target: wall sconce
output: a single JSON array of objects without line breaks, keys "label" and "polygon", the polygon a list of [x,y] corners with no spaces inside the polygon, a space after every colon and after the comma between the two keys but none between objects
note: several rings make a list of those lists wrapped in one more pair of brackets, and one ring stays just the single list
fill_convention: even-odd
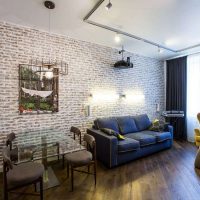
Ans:
[{"label": "wall sconce", "polygon": [[120,99],[125,99],[126,97],[126,95],[125,94],[121,94],[119,95]]}]

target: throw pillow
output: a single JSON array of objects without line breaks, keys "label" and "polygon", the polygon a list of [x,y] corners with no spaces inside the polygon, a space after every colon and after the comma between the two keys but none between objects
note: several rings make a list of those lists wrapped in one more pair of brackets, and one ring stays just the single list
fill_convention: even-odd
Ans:
[{"label": "throw pillow", "polygon": [[108,135],[112,135],[116,137],[117,137],[118,140],[123,140],[126,138],[117,132],[111,129],[105,128],[103,128],[101,129],[100,130]]},{"label": "throw pillow", "polygon": [[159,132],[163,132],[165,130],[166,124],[164,121],[161,121],[157,119],[155,119],[152,123],[152,124],[149,129],[149,130]]}]

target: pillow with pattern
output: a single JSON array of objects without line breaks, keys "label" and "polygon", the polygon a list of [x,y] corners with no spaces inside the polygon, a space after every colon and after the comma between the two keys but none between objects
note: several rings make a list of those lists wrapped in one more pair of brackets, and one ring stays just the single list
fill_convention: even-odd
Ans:
[{"label": "pillow with pattern", "polygon": [[167,123],[166,123],[163,121],[161,121],[157,119],[155,119],[152,123],[152,124],[149,128],[150,131],[163,132],[165,130]]}]

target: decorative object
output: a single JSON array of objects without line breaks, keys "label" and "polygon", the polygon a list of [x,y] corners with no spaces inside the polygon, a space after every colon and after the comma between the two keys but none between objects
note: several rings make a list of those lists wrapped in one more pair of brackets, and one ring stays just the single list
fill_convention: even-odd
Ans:
[{"label": "decorative object", "polygon": [[87,117],[89,117],[91,113],[90,105],[86,105],[84,108],[86,118]]},{"label": "decorative object", "polygon": [[156,103],[156,112],[160,112],[160,103]]},{"label": "decorative object", "polygon": [[19,68],[19,113],[22,114],[34,114],[49,113],[58,112],[58,79],[59,69],[55,68],[52,69],[52,78],[46,77],[46,72],[48,72],[48,67],[43,66],[25,65],[20,65]]}]

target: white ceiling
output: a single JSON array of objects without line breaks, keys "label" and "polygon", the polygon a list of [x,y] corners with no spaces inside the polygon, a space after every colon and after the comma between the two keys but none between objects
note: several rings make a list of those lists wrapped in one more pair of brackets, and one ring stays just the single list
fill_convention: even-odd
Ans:
[{"label": "white ceiling", "polygon": [[[122,0],[111,0],[113,6],[108,12],[105,7],[109,0],[105,0],[97,10],[92,15],[89,19],[95,22],[115,28],[146,39],[168,47],[177,50],[200,43],[200,28],[199,24],[200,18],[200,0]],[[123,44],[126,50],[143,55],[160,59],[164,59],[177,56],[180,54],[185,54],[195,52],[200,50],[200,48],[196,48],[189,51],[182,52],[178,54],[167,51],[159,54],[158,52],[158,48],[149,44],[129,38],[126,36],[121,36],[122,42],[118,45],[114,40],[115,33],[103,29],[83,22],[83,19],[86,15],[94,6],[98,0],[53,0],[57,7],[51,11],[52,18],[51,23],[51,32],[57,33],[71,37],[112,47],[118,48]],[[4,21],[48,31],[48,11],[43,5],[43,0],[0,0],[0,21]]]}]

